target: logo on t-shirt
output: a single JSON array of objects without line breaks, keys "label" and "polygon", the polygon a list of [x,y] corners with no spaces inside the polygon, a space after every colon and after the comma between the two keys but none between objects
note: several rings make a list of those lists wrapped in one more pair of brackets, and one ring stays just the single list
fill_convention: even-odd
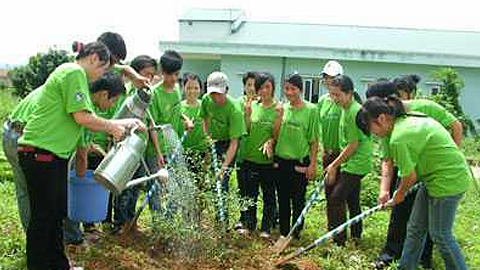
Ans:
[{"label": "logo on t-shirt", "polygon": [[84,98],[83,93],[77,92],[75,95],[75,99],[77,102],[81,102]]}]

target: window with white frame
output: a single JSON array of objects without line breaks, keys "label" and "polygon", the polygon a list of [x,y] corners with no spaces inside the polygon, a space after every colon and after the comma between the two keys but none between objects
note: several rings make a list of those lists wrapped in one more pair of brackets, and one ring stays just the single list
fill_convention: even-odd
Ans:
[{"label": "window with white frame", "polygon": [[319,98],[320,88],[320,79],[318,75],[302,75],[303,85],[304,99],[312,103],[317,103]]},{"label": "window with white frame", "polygon": [[438,94],[442,86],[442,83],[440,82],[436,82],[432,81],[428,82],[429,81],[425,82],[425,83],[427,87],[427,92],[426,94],[434,95]]}]

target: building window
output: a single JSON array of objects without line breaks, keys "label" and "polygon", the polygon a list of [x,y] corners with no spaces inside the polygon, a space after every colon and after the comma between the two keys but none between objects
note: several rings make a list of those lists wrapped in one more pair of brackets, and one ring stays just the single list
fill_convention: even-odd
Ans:
[{"label": "building window", "polygon": [[312,75],[302,75],[303,83],[303,85],[304,99],[312,103],[317,103],[319,98],[319,91],[320,79],[318,76]]},{"label": "building window", "polygon": [[443,83],[437,82],[425,82],[426,85],[428,90],[426,91],[429,91],[425,94],[436,95],[437,95],[440,91],[442,84]]}]

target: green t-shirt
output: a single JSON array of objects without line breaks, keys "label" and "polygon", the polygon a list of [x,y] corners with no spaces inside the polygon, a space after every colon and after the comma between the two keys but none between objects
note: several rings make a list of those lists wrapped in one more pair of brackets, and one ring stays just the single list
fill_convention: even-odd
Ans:
[{"label": "green t-shirt", "polygon": [[317,106],[319,113],[320,135],[320,141],[323,147],[324,151],[339,151],[340,147],[339,142],[339,129],[340,117],[342,113],[342,108],[336,104],[329,96],[328,94],[324,94],[319,100]]},{"label": "green t-shirt", "polygon": [[342,114],[340,118],[339,130],[340,138],[340,145],[342,150],[346,148],[349,143],[358,142],[358,147],[356,151],[350,155],[350,156],[341,166],[341,171],[359,175],[365,175],[371,171],[373,166],[372,161],[373,144],[371,139],[364,134],[356,125],[356,116],[361,107],[359,103],[353,100],[347,110],[342,110]]},{"label": "green t-shirt", "polygon": [[121,75],[122,73],[122,71],[123,65],[117,64],[115,64],[113,68],[113,72],[114,74],[118,74]]},{"label": "green t-shirt", "polygon": [[44,88],[41,86],[28,94],[25,98],[21,100],[19,104],[16,106],[12,112],[9,117],[10,120],[16,122],[22,122],[20,123],[26,124],[32,115],[33,111],[34,111],[39,94],[42,90]]},{"label": "green t-shirt", "polygon": [[415,99],[413,100],[403,101],[408,111],[420,112],[430,117],[440,123],[445,129],[449,130],[451,124],[458,120],[442,106],[435,102],[431,100],[423,99]]},{"label": "green t-shirt", "polygon": [[211,134],[213,140],[224,140],[237,139],[244,135],[246,132],[245,122],[241,111],[234,101],[227,95],[226,105],[220,106],[215,104],[209,95],[205,95],[202,100],[201,104],[200,117],[203,119],[209,119],[210,122],[209,127],[209,131]]},{"label": "green t-shirt", "polygon": [[[149,110],[154,120],[156,125],[172,124],[175,130],[177,131],[176,126],[180,120],[179,119],[181,116],[180,112],[181,106],[181,92],[177,83],[175,85],[171,93],[166,92],[162,81],[153,87],[153,91],[151,103],[149,107]],[[172,149],[161,131],[157,131],[159,144],[163,155],[169,155]],[[156,156],[156,152],[153,143],[149,139],[146,152],[146,156],[151,157]]]},{"label": "green t-shirt", "polygon": [[49,76],[37,98],[37,103],[30,119],[25,127],[23,135],[19,140],[19,144],[31,145],[51,152],[62,158],[68,158],[75,149],[82,134],[82,127],[75,122],[72,113],[83,111],[87,111],[93,113],[93,106],[89,92],[87,76],[82,67],[75,63],[67,63],[61,65]]},{"label": "green t-shirt", "polygon": [[403,117],[396,120],[389,143],[392,151],[393,160],[399,169],[399,173],[401,177],[407,177],[415,170],[417,174],[417,178],[425,182],[428,194],[433,197],[440,197],[456,195],[464,192],[469,188],[470,176],[464,156],[456,145],[448,132],[437,122],[429,118],[415,117]]},{"label": "green t-shirt", "polygon": [[[120,108],[127,97],[135,93],[135,88],[134,90],[133,84],[129,83],[125,86],[127,93],[119,95],[114,105],[106,110],[101,110],[95,106],[95,113],[96,115],[105,119],[112,119]],[[104,132],[93,132],[92,137],[92,142],[100,146],[105,150],[107,150],[108,138],[108,134]]]},{"label": "green t-shirt", "polygon": [[[207,150],[208,144],[207,146],[206,136],[203,130],[202,119],[200,116],[200,100],[197,101],[199,102],[198,106],[192,106],[188,105],[186,101],[182,101],[181,106],[181,113],[184,114],[193,121],[194,127],[192,131],[188,133],[183,143],[183,148],[190,149],[197,152],[204,152]],[[183,134],[183,128],[182,131]]]},{"label": "green t-shirt", "polygon": [[[241,163],[242,162],[244,158],[244,154],[246,150],[245,147],[246,147],[245,142],[245,136],[239,138],[239,144],[238,149],[236,155],[236,161],[237,163]],[[245,118],[245,97],[244,95],[235,100],[236,107],[237,105],[238,107],[238,109],[242,112],[242,116],[244,120]]]},{"label": "green t-shirt", "polygon": [[[105,132],[94,132],[88,131],[86,132],[91,132],[92,139],[91,141],[96,144],[100,146],[103,149],[107,151],[108,138],[108,134]],[[96,107],[94,109],[95,113],[97,116],[105,119],[112,119],[115,113],[115,107],[113,107],[103,111]]]},{"label": "green t-shirt", "polygon": [[[406,107],[407,111],[414,113],[419,112],[433,119],[442,125],[446,130],[450,130],[451,124],[458,120],[442,106],[435,102],[430,100],[422,99],[415,99],[413,100],[403,101]],[[382,158],[386,159],[391,158],[391,154],[388,146],[387,139],[382,139],[381,144]]]},{"label": "green t-shirt", "polygon": [[275,104],[272,103],[267,109],[259,102],[252,102],[252,107],[250,132],[241,141],[245,143],[243,157],[246,160],[259,164],[270,164],[274,161],[266,157],[262,152],[261,148],[267,140],[269,140],[272,136],[274,123],[277,116],[275,109]]},{"label": "green t-shirt", "polygon": [[304,101],[304,105],[300,108],[292,108],[289,103],[284,105],[284,112],[279,135],[275,150],[275,154],[281,158],[286,159],[303,161],[310,153],[310,143],[318,140],[319,127],[318,124],[318,112],[315,106],[309,102]]}]

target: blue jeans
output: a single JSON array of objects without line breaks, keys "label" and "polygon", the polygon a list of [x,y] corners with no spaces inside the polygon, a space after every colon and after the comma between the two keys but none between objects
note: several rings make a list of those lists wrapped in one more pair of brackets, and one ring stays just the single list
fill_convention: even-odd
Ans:
[{"label": "blue jeans", "polygon": [[[162,190],[162,186],[164,186],[157,183],[157,189],[150,198],[148,202],[150,210],[155,212],[156,211],[161,211],[161,205],[159,200],[160,194],[161,193],[165,192],[165,190]],[[151,174],[153,174],[157,172],[160,168],[157,162],[157,158],[155,157],[150,157],[145,160],[147,164],[149,170]],[[147,192],[151,189],[153,185],[158,180],[152,180],[147,182],[146,187],[146,192]]]},{"label": "blue jeans", "polygon": [[27,230],[30,217],[30,210],[28,192],[27,187],[27,183],[23,172],[20,166],[18,157],[17,148],[17,142],[20,135],[14,130],[11,127],[8,122],[8,121],[4,123],[2,136],[2,140],[3,150],[5,154],[6,159],[10,164],[12,168],[14,180],[16,191],[17,203],[21,224],[24,231]]},{"label": "blue jeans", "polygon": [[408,225],[406,238],[401,258],[399,262],[399,269],[412,270],[417,269],[426,239],[427,231],[430,235],[435,245],[439,247],[441,255],[445,262],[446,270],[465,270],[467,269],[463,255],[457,242],[452,234],[453,225],[458,204],[464,194],[435,198],[428,195],[424,185],[418,191],[410,218]]},{"label": "blue jeans", "polygon": [[[136,205],[140,192],[141,186],[137,185],[126,189],[122,191],[119,195],[114,198],[114,209],[113,222],[115,227],[120,227],[132,221],[135,215],[136,209]],[[141,164],[134,174],[132,179],[142,177],[146,174],[144,169]]]}]

